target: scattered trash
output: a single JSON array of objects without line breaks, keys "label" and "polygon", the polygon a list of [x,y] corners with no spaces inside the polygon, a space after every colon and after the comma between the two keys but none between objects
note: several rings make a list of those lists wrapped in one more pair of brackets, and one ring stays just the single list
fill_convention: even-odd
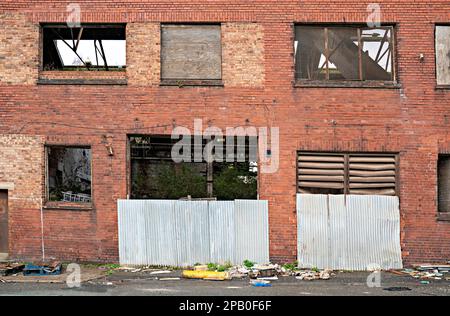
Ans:
[{"label": "scattered trash", "polygon": [[334,275],[331,270],[325,270],[317,272],[317,270],[305,270],[301,271],[297,271],[296,274],[296,279],[301,280],[305,280],[309,281],[322,279],[320,280],[326,280],[330,279],[332,275]]},{"label": "scattered trash", "polygon": [[388,291],[411,291],[411,289],[407,287],[389,287],[387,288],[383,288],[383,290]]},{"label": "scattered trash", "polygon": [[198,266],[194,266],[194,270],[197,271],[206,271],[208,270],[208,266],[206,265],[196,265]]},{"label": "scattered trash", "polygon": [[253,286],[256,287],[270,287],[273,285],[269,283],[271,282],[270,281],[264,280],[253,280],[249,283]]},{"label": "scattered trash", "polygon": [[256,279],[261,280],[278,280],[278,277],[276,276],[272,276],[274,277],[259,277]]},{"label": "scattered trash", "polygon": [[419,282],[421,283],[420,284],[426,285],[430,284],[430,281],[427,281],[423,280]]},{"label": "scattered trash", "polygon": [[7,276],[16,274],[22,272],[25,267],[25,265],[16,263],[9,263],[7,264],[0,264],[0,276]]},{"label": "scattered trash", "polygon": [[207,271],[206,271],[184,270],[182,274],[183,278],[196,279],[205,279],[219,281],[227,280],[231,279],[230,273],[226,272],[208,271]]},{"label": "scattered trash", "polygon": [[181,278],[177,277],[172,277],[170,278],[159,278],[160,281],[168,281],[181,280]]},{"label": "scattered trash", "polygon": [[160,271],[154,271],[149,273],[152,275],[163,274],[167,274],[172,272],[173,271],[166,270],[162,270]]},{"label": "scattered trash", "polygon": [[55,263],[48,265],[40,265],[26,264],[23,270],[23,275],[26,276],[35,276],[56,275],[60,275],[62,270],[62,266],[60,262],[55,262]]},{"label": "scattered trash", "polygon": [[450,276],[450,265],[437,265],[425,264],[423,265],[418,265],[414,266],[414,269],[404,269],[400,271],[396,270],[390,270],[391,273],[399,275],[408,275],[414,278],[422,280],[441,280],[443,279],[448,280]]}]

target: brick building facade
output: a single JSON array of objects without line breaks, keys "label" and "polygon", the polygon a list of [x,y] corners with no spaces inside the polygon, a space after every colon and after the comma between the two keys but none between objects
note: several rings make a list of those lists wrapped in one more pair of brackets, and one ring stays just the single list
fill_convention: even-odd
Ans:
[{"label": "brick building facade", "polygon": [[[292,261],[296,259],[297,244],[295,198],[297,192],[296,165],[298,151],[398,153],[399,159],[398,181],[401,215],[401,245],[404,263],[443,261],[450,258],[450,217],[438,213],[438,155],[450,153],[449,119],[450,93],[447,86],[438,86],[436,78],[435,25],[450,25],[450,2],[442,0],[421,2],[388,0],[378,1],[381,7],[381,21],[394,26],[396,83],[388,86],[304,86],[295,83],[294,48],[295,27],[296,23],[345,25],[366,23],[370,1],[320,1],[316,0],[240,1],[79,1],[82,23],[126,23],[127,68],[125,72],[68,72],[42,70],[42,23],[66,23],[68,1],[16,1],[2,0],[0,7],[0,189],[8,190],[9,210],[9,255],[14,258],[40,259],[44,240],[46,257],[63,260],[118,261],[117,200],[129,194],[128,134],[170,134],[175,126],[185,126],[192,129],[195,117],[223,129],[232,126],[275,126],[280,128],[280,159],[278,173],[259,175],[259,198],[269,200],[270,256],[273,261]],[[160,85],[161,48],[160,23],[217,23],[221,25],[222,65],[222,85],[213,86]],[[47,203],[45,197],[46,186],[45,145],[90,146],[92,153],[92,183],[93,201],[91,207]]]}]

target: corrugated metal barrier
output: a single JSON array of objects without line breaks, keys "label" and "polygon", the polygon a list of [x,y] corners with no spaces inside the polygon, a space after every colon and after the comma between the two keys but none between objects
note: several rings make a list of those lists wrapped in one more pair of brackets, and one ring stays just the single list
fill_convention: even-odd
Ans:
[{"label": "corrugated metal barrier", "polygon": [[260,263],[269,263],[268,210],[268,202],[260,200],[210,201],[141,200],[118,200],[119,251],[120,263],[127,265],[157,265],[186,266],[198,263],[223,263],[228,261],[234,264],[239,264],[246,259]]},{"label": "corrugated metal barrier", "polygon": [[304,268],[316,267],[321,269],[366,270],[376,267],[383,269],[398,269],[402,268],[400,240],[400,220],[399,201],[398,197],[387,196],[339,195],[325,195],[297,194],[298,232],[298,258],[300,266]]}]

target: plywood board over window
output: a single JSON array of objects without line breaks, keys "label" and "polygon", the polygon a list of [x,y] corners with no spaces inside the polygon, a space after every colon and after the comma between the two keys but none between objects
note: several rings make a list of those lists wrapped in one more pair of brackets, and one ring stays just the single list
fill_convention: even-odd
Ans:
[{"label": "plywood board over window", "polygon": [[194,25],[164,24],[161,29],[161,80],[219,80],[222,78],[221,64],[222,55],[221,48],[221,29],[220,25]]},{"label": "plywood board over window", "polygon": [[450,26],[436,26],[436,68],[437,84],[440,85],[450,86]]},{"label": "plywood board over window", "polygon": [[374,195],[396,195],[398,185],[397,168],[397,156],[394,154],[378,154],[324,153],[299,152],[298,157],[298,193],[323,194],[351,194]]}]

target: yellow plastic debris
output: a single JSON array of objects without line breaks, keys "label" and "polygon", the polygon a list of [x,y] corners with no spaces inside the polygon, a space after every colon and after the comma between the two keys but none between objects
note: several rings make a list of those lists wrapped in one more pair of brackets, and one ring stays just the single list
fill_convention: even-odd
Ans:
[{"label": "yellow plastic debris", "polygon": [[230,280],[231,278],[230,274],[227,272],[206,271],[205,271],[184,270],[182,274],[183,278],[196,279],[200,279],[217,280],[215,281],[224,280]]}]

